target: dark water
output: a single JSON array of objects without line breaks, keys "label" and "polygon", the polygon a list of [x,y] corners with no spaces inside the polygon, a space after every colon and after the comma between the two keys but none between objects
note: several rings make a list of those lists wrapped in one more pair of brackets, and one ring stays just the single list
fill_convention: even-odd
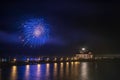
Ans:
[{"label": "dark water", "polygon": [[54,63],[48,64],[50,63],[45,64],[29,65],[17,66],[5,67],[1,69],[0,70],[0,80],[120,80],[120,76],[119,78],[120,72],[120,63],[116,62],[96,62],[98,63],[92,62],[68,62],[64,63]]}]

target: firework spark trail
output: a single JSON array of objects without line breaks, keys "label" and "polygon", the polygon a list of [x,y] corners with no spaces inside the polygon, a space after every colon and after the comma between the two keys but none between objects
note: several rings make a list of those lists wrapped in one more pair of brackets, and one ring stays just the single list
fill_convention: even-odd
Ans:
[{"label": "firework spark trail", "polygon": [[47,41],[49,37],[49,28],[48,23],[47,25],[44,21],[44,19],[31,19],[22,24],[23,29],[22,33],[23,31],[24,38],[23,36],[22,40],[24,43],[24,47],[26,45],[30,45],[31,47],[35,46],[34,47],[45,44],[46,40]]}]

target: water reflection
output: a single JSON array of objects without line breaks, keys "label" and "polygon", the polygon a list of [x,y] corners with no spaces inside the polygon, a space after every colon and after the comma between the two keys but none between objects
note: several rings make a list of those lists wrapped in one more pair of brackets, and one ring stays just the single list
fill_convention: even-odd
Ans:
[{"label": "water reflection", "polygon": [[66,76],[70,75],[69,74],[69,62],[66,62],[66,69],[65,67],[66,71]]},{"label": "water reflection", "polygon": [[79,70],[80,66],[80,62],[74,62],[74,66],[75,72],[73,72],[77,75],[79,73],[77,73]]},{"label": "water reflection", "polygon": [[46,65],[46,76],[49,76],[50,64],[48,62]]},{"label": "water reflection", "polygon": [[37,64],[37,76],[38,78],[41,74],[40,75],[41,70],[39,69],[41,69],[41,65],[39,64]]},{"label": "water reflection", "polygon": [[[33,65],[13,66],[8,69],[8,68],[1,72],[0,71],[0,75],[2,75],[2,78],[5,77],[6,77],[5,79],[1,79],[0,80],[95,80],[90,76],[93,76],[94,75],[92,71],[94,67],[92,65],[91,66],[89,62],[80,62],[82,63],[78,62],[62,62],[60,63],[53,63],[41,64]],[[3,76],[4,73],[5,76]],[[5,75],[6,74],[8,75]]]},{"label": "water reflection", "polygon": [[87,62],[83,62],[82,64],[81,62],[81,71],[80,69],[81,73],[80,71],[81,75],[80,78],[81,76],[81,80],[89,80],[88,73],[88,67],[89,69],[88,64]]},{"label": "water reflection", "polygon": [[10,79],[13,80],[17,80],[17,66],[12,66],[11,70],[11,74]]},{"label": "water reflection", "polygon": [[73,71],[72,70],[73,70],[74,62],[71,62],[71,66],[70,70],[71,68],[70,72],[71,71],[71,76]]},{"label": "water reflection", "polygon": [[62,79],[64,70],[63,67],[63,62],[61,62],[60,65],[60,76]]},{"label": "water reflection", "polygon": [[79,72],[78,72],[80,68],[79,62],[74,62],[74,68],[73,66],[74,72],[72,73],[76,76],[78,76]]},{"label": "water reflection", "polygon": [[25,74],[25,80],[29,80],[30,69],[30,65],[26,65]]},{"label": "water reflection", "polygon": [[54,76],[58,75],[57,74],[57,63],[54,63]]},{"label": "water reflection", "polygon": [[70,63],[73,65],[73,62]]},{"label": "water reflection", "polygon": [[81,63],[76,61],[75,63],[76,65]]}]

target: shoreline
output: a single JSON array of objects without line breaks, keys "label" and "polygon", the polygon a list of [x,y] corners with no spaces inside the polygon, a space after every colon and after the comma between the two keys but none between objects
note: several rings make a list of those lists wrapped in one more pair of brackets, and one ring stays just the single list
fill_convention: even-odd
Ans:
[{"label": "shoreline", "polygon": [[94,60],[96,59],[92,59],[90,60],[79,60],[65,61],[31,61],[27,62],[23,61],[9,62],[0,62],[0,68],[7,66],[12,66],[16,65],[16,66],[29,65],[43,64],[49,63],[51,64],[52,63],[60,63],[73,62],[94,62],[92,63],[96,62],[94,63],[99,62],[120,62],[120,59],[100,59]]}]

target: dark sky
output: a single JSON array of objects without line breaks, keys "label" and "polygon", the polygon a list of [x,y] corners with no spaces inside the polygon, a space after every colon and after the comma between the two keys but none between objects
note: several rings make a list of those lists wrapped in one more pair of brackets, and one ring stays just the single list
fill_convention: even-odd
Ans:
[{"label": "dark sky", "polygon": [[[91,50],[96,54],[120,54],[120,49],[119,51],[120,45],[120,41],[119,35],[120,33],[119,29],[120,23],[120,5],[118,2],[112,1],[99,1],[101,0],[95,1],[86,0],[82,1],[81,0],[75,1],[76,0],[71,1],[59,0],[61,1],[55,0],[47,0],[49,1],[43,0],[37,0],[39,1],[33,0],[34,1],[26,0],[20,1],[12,1],[0,2],[0,55],[3,56],[8,56],[29,55],[34,55],[32,56],[41,55],[73,55],[78,52],[80,47],[85,47]],[[30,48],[26,46],[23,46],[18,39],[19,35],[19,31],[18,29],[23,21],[28,19],[32,17],[38,18],[40,17],[44,17],[46,21],[50,26],[50,39],[51,41],[45,44],[35,48]]]}]

